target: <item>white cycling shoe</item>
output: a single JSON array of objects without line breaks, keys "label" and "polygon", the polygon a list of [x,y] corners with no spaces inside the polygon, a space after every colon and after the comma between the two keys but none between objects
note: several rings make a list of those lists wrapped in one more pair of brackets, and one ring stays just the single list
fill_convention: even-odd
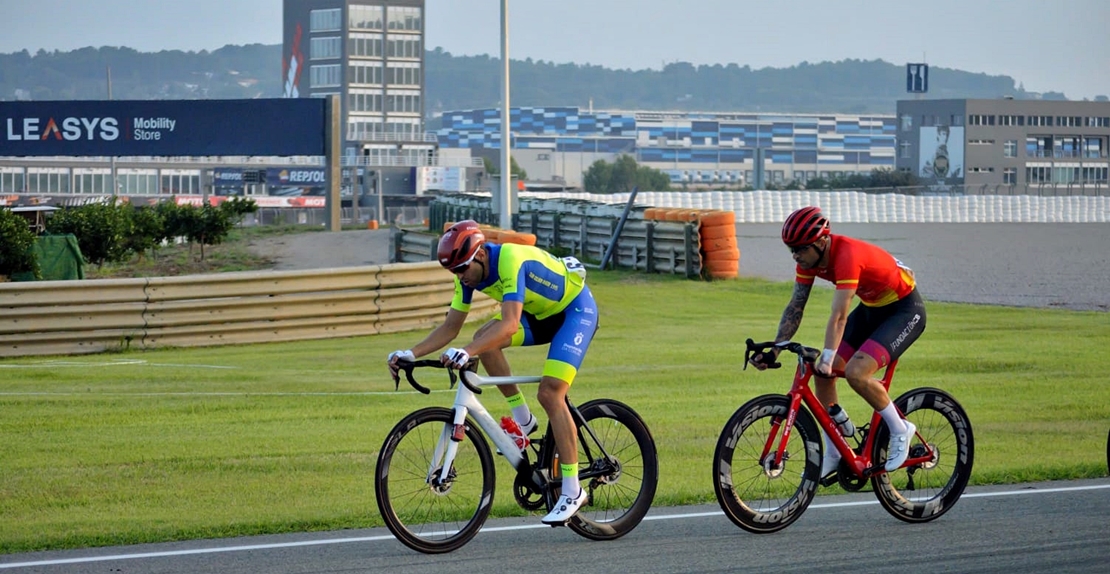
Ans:
[{"label": "white cycling shoe", "polygon": [[892,472],[899,469],[905,462],[908,458],[910,441],[914,438],[917,429],[913,423],[907,420],[903,420],[907,430],[905,433],[897,434],[891,434],[887,452],[887,459],[885,465],[886,472]]},{"label": "white cycling shoe", "polygon": [[562,495],[551,512],[541,519],[542,523],[555,526],[558,525],[563,525],[575,515],[587,500],[588,496],[585,490],[580,490],[577,499],[572,499],[566,495]]}]

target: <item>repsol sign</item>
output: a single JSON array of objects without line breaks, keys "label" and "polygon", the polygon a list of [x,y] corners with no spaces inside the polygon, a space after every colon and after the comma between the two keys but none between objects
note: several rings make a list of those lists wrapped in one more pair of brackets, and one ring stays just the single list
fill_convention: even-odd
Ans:
[{"label": "repsol sign", "polygon": [[277,186],[289,186],[310,187],[324,186],[326,183],[325,170],[321,168],[267,168],[267,184]]},{"label": "repsol sign", "polygon": [[213,173],[213,180],[216,184],[223,185],[242,185],[244,182],[244,175],[242,169],[229,168],[216,168]]},{"label": "repsol sign", "polygon": [[100,101],[0,102],[0,156],[209,156],[234,155],[320,156],[325,154],[325,100],[317,98],[296,99]]}]

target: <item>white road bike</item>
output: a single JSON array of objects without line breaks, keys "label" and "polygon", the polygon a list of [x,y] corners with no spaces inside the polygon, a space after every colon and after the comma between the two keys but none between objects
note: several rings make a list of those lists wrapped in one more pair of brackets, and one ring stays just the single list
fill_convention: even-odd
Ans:
[{"label": "white road bike", "polygon": [[[478,375],[476,359],[461,371],[448,369],[452,387],[460,380],[452,407],[426,407],[407,415],[389,432],[380,451],[375,476],[375,492],[379,510],[389,530],[407,547],[430,554],[454,551],[475,537],[491,511],[495,484],[495,467],[487,437],[515,471],[514,494],[517,503],[527,511],[551,510],[558,501],[561,487],[558,456],[550,426],[523,451],[476,398],[486,386],[539,383],[540,376],[491,377]],[[577,407],[566,400],[577,429],[579,478],[589,500],[566,525],[579,535],[594,540],[612,540],[627,534],[641,522],[653,501],[658,479],[658,461],[653,437],[639,415],[624,403],[608,399],[596,399]],[[402,361],[399,367],[412,387],[425,394],[431,393],[413,378],[413,369],[420,367],[443,367],[439,360]]]}]

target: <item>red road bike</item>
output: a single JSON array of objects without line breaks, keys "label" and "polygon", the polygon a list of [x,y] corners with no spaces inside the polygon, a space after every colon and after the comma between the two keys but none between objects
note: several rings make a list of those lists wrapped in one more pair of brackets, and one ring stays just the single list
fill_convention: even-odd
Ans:
[{"label": "red road bike", "polygon": [[[905,464],[894,472],[885,472],[889,431],[878,412],[847,441],[809,387],[820,351],[794,342],[760,343],[746,340],[745,369],[751,356],[776,348],[796,354],[798,359],[792,387],[787,395],[768,394],[750,400],[735,412],[723,429],[714,454],[713,477],[716,496],[726,516],[738,526],[753,533],[770,533],[783,529],[798,519],[812,501],[818,486],[839,483],[846,491],[858,491],[869,481],[883,508],[899,519],[912,523],[932,521],[950,510],[961,495],[971,475],[974,456],[974,442],[971,424],[963,408],[950,394],[935,388],[912,389],[894,400],[898,410],[918,427]],[[824,444],[819,428],[829,435],[842,457],[839,468],[823,478],[820,474]],[[897,362],[893,361],[886,369],[881,383],[889,390]],[[768,364],[772,369],[782,366],[777,362]],[[844,372],[834,371],[841,378]]]}]

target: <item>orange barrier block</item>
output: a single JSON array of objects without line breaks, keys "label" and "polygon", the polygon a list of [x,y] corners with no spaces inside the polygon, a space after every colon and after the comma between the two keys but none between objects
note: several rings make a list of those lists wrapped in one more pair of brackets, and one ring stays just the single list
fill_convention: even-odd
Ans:
[{"label": "orange barrier block", "polygon": [[507,231],[509,232],[501,232],[499,239],[502,244],[510,243],[517,244],[534,246],[536,243],[536,235],[529,233]]},{"label": "orange barrier block", "polygon": [[730,249],[717,250],[711,251],[707,251],[703,256],[703,261],[717,261],[721,260],[726,261],[739,261],[740,253],[737,248],[732,248]]}]

